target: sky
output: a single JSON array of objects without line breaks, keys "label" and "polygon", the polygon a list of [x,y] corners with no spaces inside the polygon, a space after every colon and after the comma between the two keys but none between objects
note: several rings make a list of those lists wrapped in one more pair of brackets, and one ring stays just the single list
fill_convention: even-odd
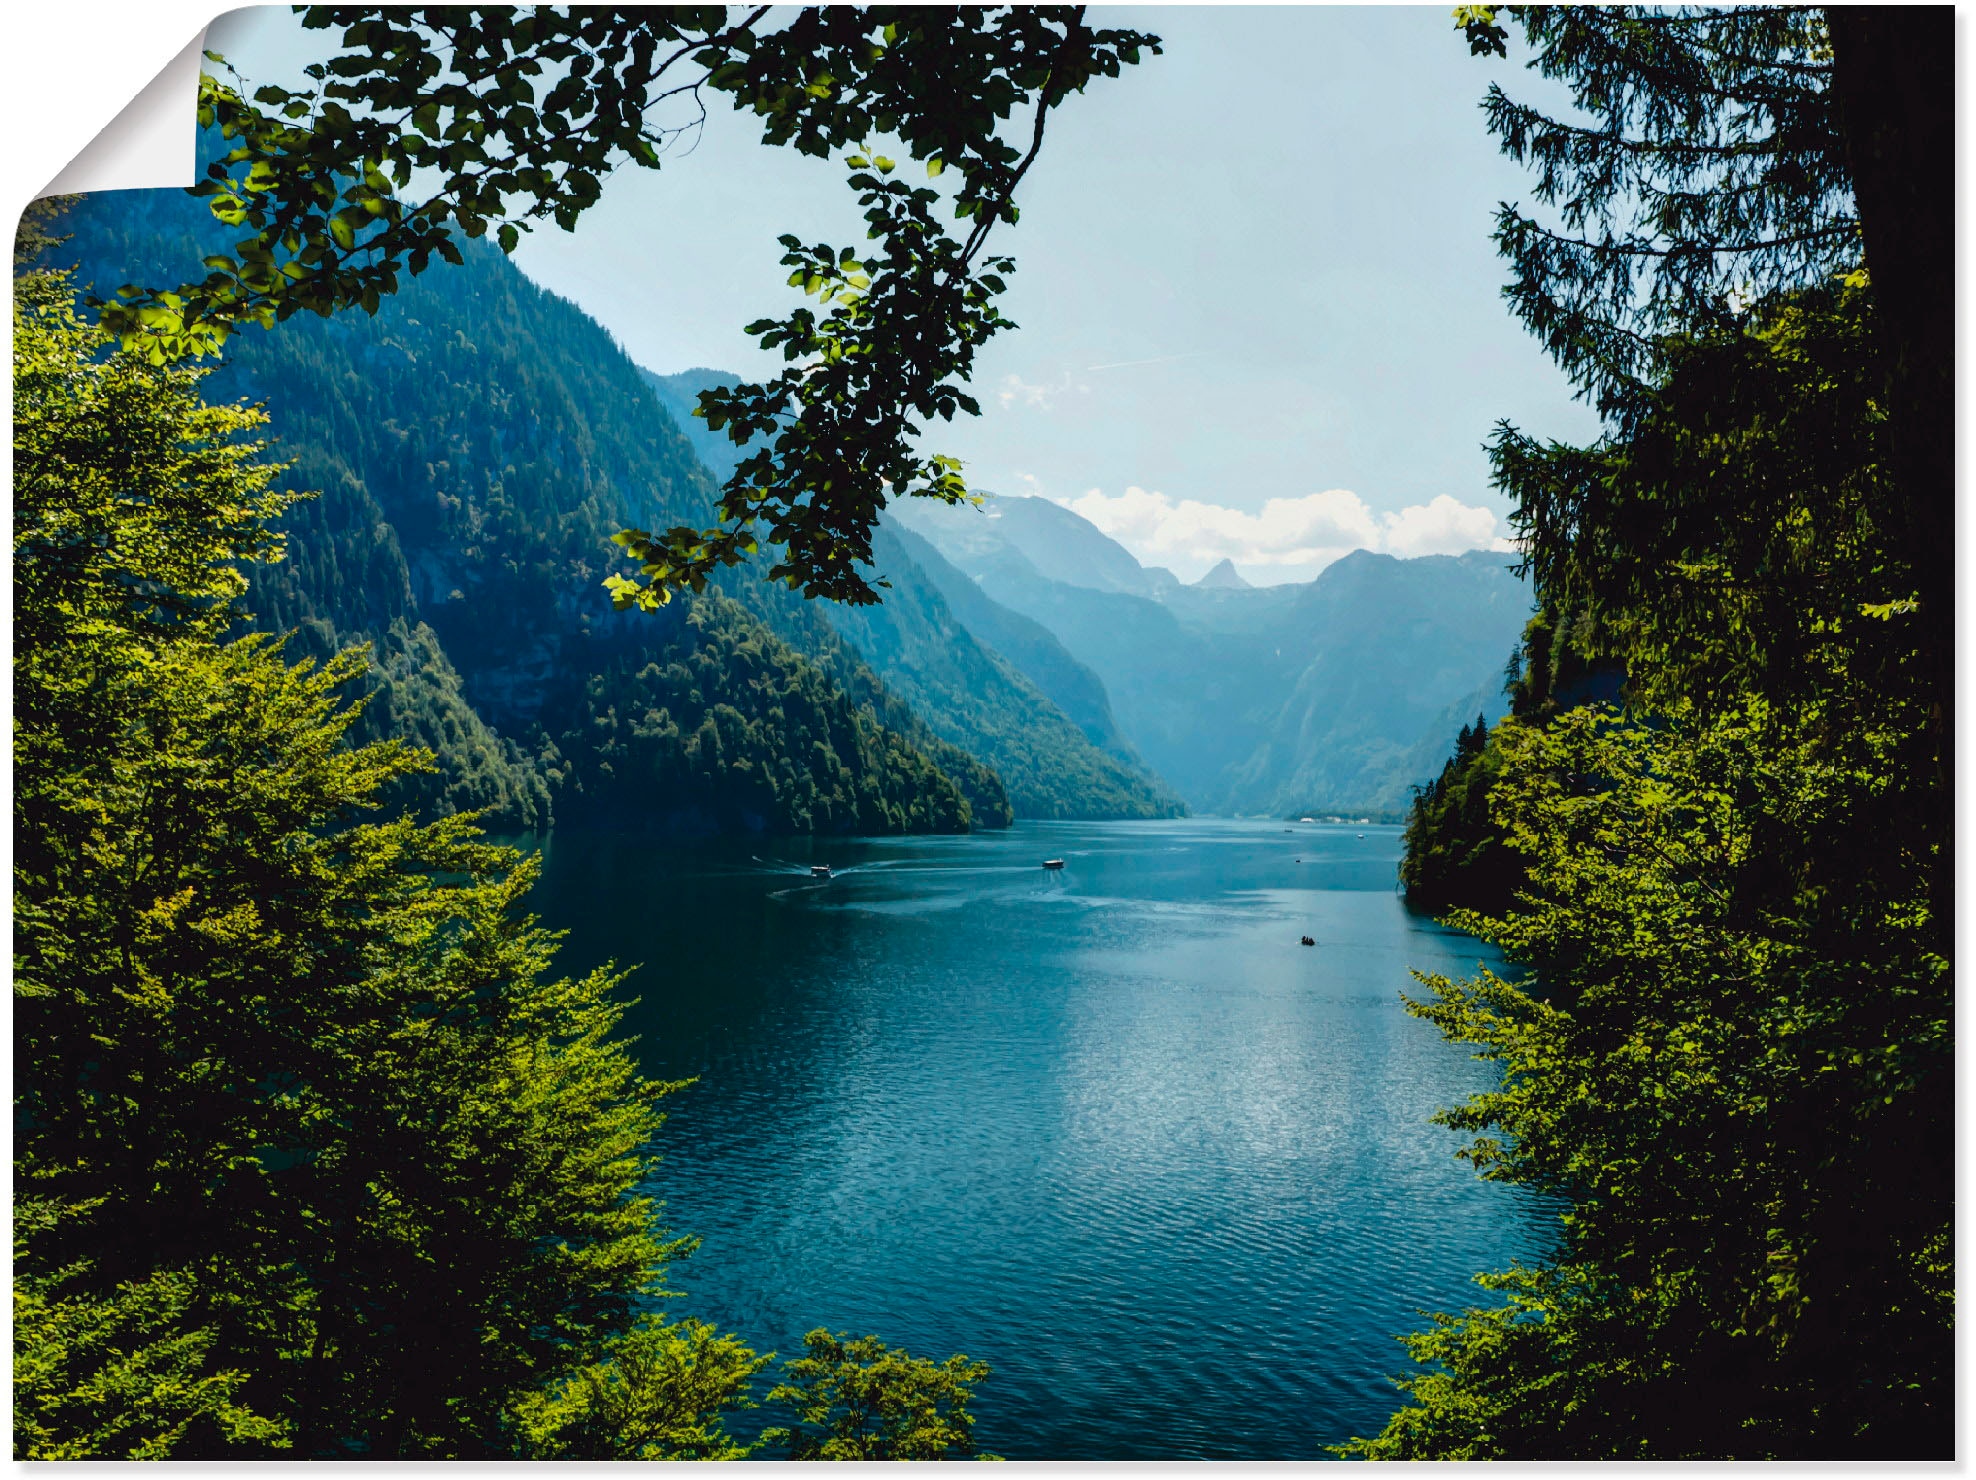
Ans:
[{"label": "sky", "polygon": [[[1408,556],[1507,547],[1506,502],[1490,488],[1484,442],[1500,418],[1546,438],[1591,439],[1597,421],[1502,303],[1505,269],[1488,238],[1497,201],[1525,198],[1528,179],[1484,131],[1478,103],[1492,78],[1526,96],[1541,85],[1511,61],[1471,58],[1445,6],[1094,7],[1092,22],[1158,33],[1166,49],[1053,112],[1043,153],[1017,195],[1023,219],[996,239],[1018,262],[1003,308],[1019,325],[979,353],[974,388],[985,414],[937,426],[923,445],[963,458],[973,488],[1050,497],[1090,519],[1143,560],[1194,580],[1225,557],[1255,583],[1306,580],[1355,547]],[[798,299],[778,265],[780,233],[856,246],[864,233],[840,165],[761,146],[754,120],[722,110],[658,172],[623,167],[573,234],[544,225],[514,255],[524,272],[601,320],[639,363],[664,373],[697,367],[770,374],[781,362],[756,350],[741,327]],[[258,82],[291,75],[306,38],[272,8],[222,20],[207,41]]]}]

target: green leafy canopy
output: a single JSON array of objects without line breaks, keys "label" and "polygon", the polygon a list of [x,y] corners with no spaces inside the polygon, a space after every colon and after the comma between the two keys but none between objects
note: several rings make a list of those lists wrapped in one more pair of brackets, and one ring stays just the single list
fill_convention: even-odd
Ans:
[{"label": "green leafy canopy", "polygon": [[[1115,76],[1160,42],[1133,30],[1091,30],[1080,7],[921,8],[811,7],[770,23],[769,8],[686,7],[636,12],[311,6],[301,11],[305,27],[341,31],[341,53],[310,68],[307,93],[202,77],[198,118],[231,145],[196,188],[220,221],[245,230],[231,252],[207,256],[203,280],[170,287],[128,286],[100,309],[105,326],[157,362],[216,351],[236,326],[377,306],[407,272],[461,257],[456,237],[493,234],[505,251],[544,219],[571,230],[620,162],[657,169],[679,128],[658,121],[668,102],[699,110],[713,93],[760,117],[764,143],[847,159],[868,227],[866,248],[810,246],[785,236],[790,280],[827,308],[758,321],[748,330],[791,363],[777,380],[708,394],[701,412],[738,442],[766,438],[724,487],[715,529],[626,530],[620,540],[641,571],[609,580],[616,605],[651,608],[771,542],[783,552],[769,574],[811,594],[864,604],[878,598],[859,571],[879,509],[895,496],[968,497],[958,461],[913,450],[921,419],[979,412],[964,389],[977,347],[1009,324],[994,306],[1013,262],[984,252],[993,227],[1019,218],[1014,192],[1040,152],[1049,112],[1097,78]],[[906,186],[873,146],[889,135],[953,191]],[[1018,144],[1003,126],[1023,107],[1034,117]],[[935,215],[949,198],[957,237]]]}]

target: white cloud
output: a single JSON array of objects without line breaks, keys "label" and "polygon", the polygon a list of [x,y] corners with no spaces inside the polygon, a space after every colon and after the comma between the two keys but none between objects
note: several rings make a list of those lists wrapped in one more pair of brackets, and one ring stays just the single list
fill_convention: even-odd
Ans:
[{"label": "white cloud", "polygon": [[1036,384],[1023,381],[1017,374],[1006,375],[996,395],[1001,406],[1006,409],[1018,404],[1031,409],[1049,411],[1057,397],[1074,391],[1089,392],[1088,384],[1073,384],[1071,376],[1067,370],[1061,380],[1053,384]]},{"label": "white cloud", "polygon": [[1425,505],[1414,505],[1384,516],[1384,550],[1402,557],[1436,554],[1458,554],[1472,549],[1511,550],[1512,542],[1496,533],[1497,516],[1485,507],[1464,505],[1449,495],[1441,494]]},{"label": "white cloud", "polygon": [[1194,578],[1225,557],[1263,580],[1308,579],[1353,549],[1368,549],[1403,557],[1460,553],[1473,548],[1509,550],[1512,544],[1497,531],[1498,517],[1486,507],[1465,505],[1447,494],[1398,511],[1376,514],[1357,493],[1337,488],[1293,498],[1272,498],[1256,513],[1190,499],[1177,500],[1133,485],[1114,497],[1094,488],[1075,498],[1058,500],[1120,542],[1145,564],[1169,566],[1185,579]]}]

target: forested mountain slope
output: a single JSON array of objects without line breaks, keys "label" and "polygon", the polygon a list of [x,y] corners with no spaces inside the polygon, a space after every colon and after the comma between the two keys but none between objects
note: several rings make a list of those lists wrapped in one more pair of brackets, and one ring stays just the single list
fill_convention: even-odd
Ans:
[{"label": "forested mountain slope", "polygon": [[[1184,813],[1182,802],[1135,763],[1103,750],[1010,661],[977,639],[911,557],[901,535],[882,525],[873,542],[874,567],[891,582],[882,605],[831,609],[828,620],[868,659],[890,686],[914,705],[938,734],[990,762],[1005,780],[1016,815],[1025,817],[1101,819],[1172,816]],[[1101,687],[1082,707],[1096,717],[1106,718]]]},{"label": "forested mountain slope", "polygon": [[[377,644],[365,733],[400,733],[436,748],[442,769],[411,793],[433,812],[489,806],[493,825],[524,828],[582,814],[658,829],[948,830],[1008,820],[999,779],[914,721],[853,658],[837,654],[830,674],[787,646],[740,603],[709,596],[681,602],[656,618],[613,613],[598,583],[617,555],[608,537],[621,526],[703,520],[713,486],[677,429],[608,335],[571,305],[537,289],[491,247],[412,279],[374,315],[296,320],[236,336],[206,395],[265,401],[293,485],[323,492],[289,516],[290,560],[256,580],[246,602],[256,621],[319,654],[359,639]],[[162,190],[88,197],[68,217],[65,255],[102,294],[133,278],[167,279],[211,224],[201,204]]]},{"label": "forested mountain slope", "polygon": [[1082,731],[1091,743],[1137,768],[1144,765],[1118,728],[1104,684],[1090,668],[1076,660],[1046,627],[990,599],[977,582],[953,565],[928,542],[889,517],[882,526],[918,572],[944,599],[950,614],[994,652],[1007,659]]},{"label": "forested mountain slope", "polygon": [[[888,582],[882,605],[858,608],[822,603],[790,603],[780,587],[766,588],[753,600],[775,628],[805,653],[816,650],[811,626],[825,623],[853,646],[889,689],[906,699],[936,734],[990,764],[1004,781],[1016,816],[1049,819],[1113,819],[1175,816],[1186,810],[1177,795],[1149,770],[1115,725],[1103,683],[1040,625],[996,603],[929,545],[889,516],[873,540],[874,572]],[[648,383],[709,469],[725,477],[740,456],[733,443],[692,415],[698,390],[735,380],[724,372],[693,370],[666,377],[645,371]]]}]

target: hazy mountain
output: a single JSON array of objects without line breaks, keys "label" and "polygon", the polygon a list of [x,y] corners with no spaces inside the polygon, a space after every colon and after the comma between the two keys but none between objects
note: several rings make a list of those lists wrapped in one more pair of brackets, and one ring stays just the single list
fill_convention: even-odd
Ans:
[{"label": "hazy mountain", "polygon": [[1143,763],[1118,729],[1104,685],[1090,668],[1076,660],[1046,627],[990,599],[977,582],[946,560],[933,545],[887,517],[884,528],[920,574],[940,592],[954,618],[995,652],[1008,660],[1078,727],[1092,744],[1137,768]]},{"label": "hazy mountain", "polygon": [[946,505],[929,499],[901,499],[888,510],[898,521],[928,539],[966,570],[970,562],[1007,548],[1018,552],[1043,578],[1079,587],[1151,597],[1180,585],[1168,570],[1144,567],[1123,547],[1078,514],[1042,498],[990,496],[984,508]]},{"label": "hazy mountain", "polygon": [[1200,589],[1231,589],[1246,590],[1253,589],[1253,585],[1239,574],[1230,558],[1224,558],[1193,584]]},{"label": "hazy mountain", "polygon": [[1304,659],[1277,713],[1258,735],[1254,752],[1227,777],[1224,807],[1273,813],[1369,808],[1390,812],[1405,806],[1409,787],[1438,770],[1437,751],[1445,748],[1450,705],[1459,725],[1480,709],[1501,713],[1501,672],[1529,614],[1528,589],[1509,572],[1518,557],[1487,552],[1405,559],[1355,550],[1303,587],[1275,641]]},{"label": "hazy mountain", "polygon": [[641,366],[640,373],[673,420],[697,456],[718,482],[728,477],[745,454],[725,433],[711,430],[703,419],[693,414],[698,405],[697,394],[702,390],[739,384],[739,377],[729,372],[700,368],[663,376]]},{"label": "hazy mountain", "polygon": [[[874,568],[890,583],[881,605],[823,608],[823,617],[852,644],[892,690],[907,700],[936,733],[992,765],[1002,778],[1017,817],[1109,819],[1182,815],[1185,805],[1161,782],[1149,775],[1121,743],[1120,754],[1107,753],[1011,661],[960,621],[937,585],[928,579],[903,542],[912,537],[881,526],[873,539]],[[1091,678],[1079,706],[1103,732],[1108,717],[1101,685]],[[1021,618],[996,621],[984,596],[970,605],[985,632],[1008,633]],[[1025,655],[1046,658],[1041,671],[1053,672],[1043,632]],[[1059,688],[1077,684],[1077,675],[1059,672]]]},{"label": "hazy mountain", "polygon": [[1032,559],[1030,531],[1085,522],[1068,510],[1037,499],[1001,496],[982,513],[900,511],[992,599],[1041,623],[1102,680],[1123,736],[1199,811],[1279,814],[1313,810],[1399,812],[1413,784],[1431,777],[1443,758],[1450,726],[1500,708],[1500,672],[1530,609],[1527,588],[1510,572],[1516,557],[1486,552],[1403,560],[1360,550],[1340,560],[1311,582],[1263,587],[1171,583],[1145,571],[1137,582],[1116,563],[1131,556],[1092,526],[1059,544],[1087,550],[1110,549],[1100,577],[1089,560],[1069,580],[1050,576]]}]

